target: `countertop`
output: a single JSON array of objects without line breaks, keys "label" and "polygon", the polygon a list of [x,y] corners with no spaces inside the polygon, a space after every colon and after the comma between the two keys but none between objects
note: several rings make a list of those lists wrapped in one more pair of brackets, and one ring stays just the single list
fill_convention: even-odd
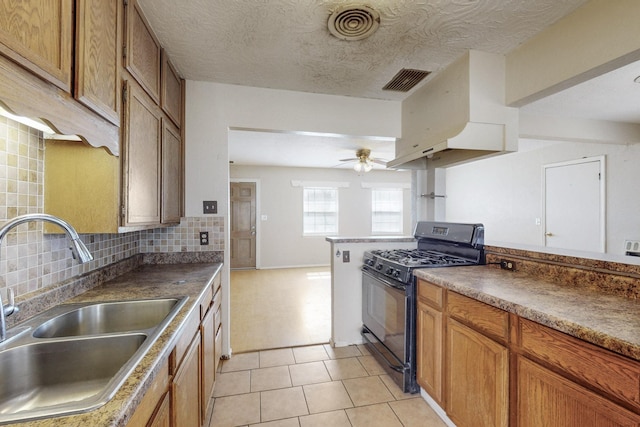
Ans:
[{"label": "countertop", "polygon": [[160,335],[131,374],[109,402],[100,408],[86,413],[25,422],[8,425],[19,426],[47,427],[60,426],[102,426],[106,427],[125,426],[159,370],[162,361],[167,359],[180,333],[185,320],[192,310],[199,308],[198,301],[221,268],[222,264],[212,263],[210,264],[187,264],[143,265],[132,271],[100,285],[66,302],[108,301],[164,297],[174,297],[189,296],[188,300],[172,321]]},{"label": "countertop", "polygon": [[582,286],[551,281],[521,272],[511,272],[488,266],[470,266],[466,267],[419,269],[414,271],[416,276],[461,294],[536,322],[618,353],[640,361],[640,302],[634,299],[609,294]]}]

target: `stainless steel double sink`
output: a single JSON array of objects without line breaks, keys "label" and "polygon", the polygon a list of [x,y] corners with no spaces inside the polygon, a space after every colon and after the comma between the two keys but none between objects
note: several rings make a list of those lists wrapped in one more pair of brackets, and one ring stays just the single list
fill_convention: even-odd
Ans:
[{"label": "stainless steel double sink", "polygon": [[164,329],[186,302],[187,297],[69,304],[59,305],[10,330],[15,336],[0,344],[0,424],[90,411],[107,403],[131,373]]}]

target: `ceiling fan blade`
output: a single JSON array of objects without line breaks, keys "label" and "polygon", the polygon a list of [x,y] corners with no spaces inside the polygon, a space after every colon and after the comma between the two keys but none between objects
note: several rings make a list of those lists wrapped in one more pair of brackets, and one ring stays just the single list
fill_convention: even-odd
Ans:
[{"label": "ceiling fan blade", "polygon": [[347,159],[342,159],[338,160],[339,162],[343,162],[356,161],[360,159],[357,158],[351,158]]},{"label": "ceiling fan blade", "polygon": [[384,160],[371,158],[369,160],[374,163],[385,166],[385,168],[388,162]]}]

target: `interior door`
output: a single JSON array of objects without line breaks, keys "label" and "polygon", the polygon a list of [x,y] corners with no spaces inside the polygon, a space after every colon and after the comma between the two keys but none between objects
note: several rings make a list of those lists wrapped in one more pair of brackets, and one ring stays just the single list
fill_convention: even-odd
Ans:
[{"label": "interior door", "polygon": [[604,171],[604,156],[543,166],[544,168],[545,234],[544,238],[545,246],[559,248],[595,252],[604,252],[605,248]]},{"label": "interior door", "polygon": [[230,185],[230,199],[231,215],[230,252],[231,268],[256,268],[256,182],[232,182]]}]

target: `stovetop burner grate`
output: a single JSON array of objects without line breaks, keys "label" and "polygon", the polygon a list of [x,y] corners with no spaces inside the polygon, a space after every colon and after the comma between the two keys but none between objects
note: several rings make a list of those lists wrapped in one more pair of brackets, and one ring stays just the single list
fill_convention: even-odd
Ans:
[{"label": "stovetop burner grate", "polygon": [[470,264],[471,262],[467,259],[454,256],[433,251],[428,251],[416,249],[409,250],[397,249],[392,250],[375,250],[371,253],[376,256],[399,264],[404,266],[413,267],[440,265],[463,264]]}]

